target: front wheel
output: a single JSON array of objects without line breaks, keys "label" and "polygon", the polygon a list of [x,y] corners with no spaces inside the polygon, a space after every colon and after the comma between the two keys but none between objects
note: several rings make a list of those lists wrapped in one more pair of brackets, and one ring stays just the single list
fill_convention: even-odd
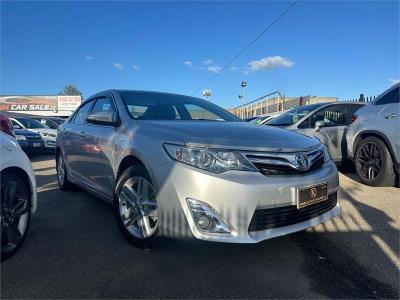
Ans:
[{"label": "front wheel", "polygon": [[394,186],[396,177],[393,161],[389,152],[385,144],[379,139],[375,137],[368,137],[361,142],[356,151],[355,158],[355,168],[358,175],[362,182],[365,184],[373,186]]},{"label": "front wheel", "polygon": [[142,248],[147,247],[152,243],[158,232],[158,208],[156,198],[156,193],[151,181],[150,177],[144,168],[139,165],[134,165],[126,170],[119,176],[114,201],[114,211],[117,223],[119,228],[126,239],[133,244]]},{"label": "front wheel", "polygon": [[18,175],[11,173],[6,173],[1,175],[0,195],[1,199],[1,261],[16,253],[21,246],[27,234],[30,222],[31,210],[31,192],[29,187]]}]

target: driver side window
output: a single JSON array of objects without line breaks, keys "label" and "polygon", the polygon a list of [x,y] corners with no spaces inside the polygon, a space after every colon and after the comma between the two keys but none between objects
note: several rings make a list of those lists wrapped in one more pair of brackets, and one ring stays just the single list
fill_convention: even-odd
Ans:
[{"label": "driver side window", "polygon": [[346,126],[345,122],[346,108],[344,105],[333,105],[322,109],[315,113],[310,117],[310,125],[312,128],[315,127],[315,123],[318,121],[322,121],[325,122],[326,126]]},{"label": "driver side window", "polygon": [[87,123],[86,122],[86,119],[89,111],[92,104],[92,101],[89,102],[84,104],[79,110],[76,114],[74,118],[73,123],[78,125]]}]

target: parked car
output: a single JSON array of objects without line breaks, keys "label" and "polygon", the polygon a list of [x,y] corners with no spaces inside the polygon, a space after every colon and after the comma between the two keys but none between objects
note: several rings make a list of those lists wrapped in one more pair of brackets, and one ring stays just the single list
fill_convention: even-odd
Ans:
[{"label": "parked car", "polygon": [[258,116],[252,116],[254,117],[249,117],[244,119],[244,121],[249,122],[250,122],[258,118]]},{"label": "parked car", "polygon": [[316,138],[327,147],[332,158],[338,165],[347,159],[346,134],[347,129],[353,120],[356,112],[366,104],[359,102],[332,102],[330,103],[320,103],[307,105],[294,108],[267,122],[266,125],[274,126],[283,128]]},{"label": "parked car", "polygon": [[29,160],[16,141],[14,137],[0,130],[0,177],[1,213],[0,217],[1,231],[1,261],[17,252],[21,246],[26,237],[30,223],[31,215],[36,210],[37,204],[36,182],[33,170]]},{"label": "parked car", "polygon": [[16,139],[24,152],[29,155],[37,153],[42,153],[45,149],[44,141],[43,140],[40,134],[24,129],[16,129],[14,130]]},{"label": "parked car", "polygon": [[262,115],[251,121],[250,122],[250,123],[260,125],[262,125],[273,119],[276,116],[270,115]]},{"label": "parked car", "polygon": [[202,240],[221,242],[252,243],[298,231],[319,224],[340,214],[341,210],[336,198],[339,186],[337,170],[326,149],[318,140],[285,130],[264,126],[255,126],[245,122],[221,108],[205,100],[172,94],[139,91],[113,90],[99,93],[87,99],[59,129],[56,152],[56,164],[59,187],[65,191],[75,184],[105,200],[112,202],[117,223],[124,236],[132,243],[142,246],[152,241],[159,232],[168,236],[193,237]]},{"label": "parked car", "polygon": [[49,127],[49,128],[57,130],[60,125],[65,122],[65,119],[64,119],[57,117],[36,117],[38,118],[33,118],[35,119]]},{"label": "parked car", "polygon": [[15,137],[15,133],[13,127],[13,125],[9,117],[6,115],[2,113],[0,113],[0,131],[1,131],[11,136]]},{"label": "parked car", "polygon": [[40,134],[44,142],[45,150],[54,150],[56,144],[57,130],[49,128],[48,126],[35,119],[26,117],[20,117],[16,118],[11,118],[12,124],[13,122],[14,129],[25,129],[30,131],[35,132]]},{"label": "parked car", "polygon": [[384,92],[375,100],[358,111],[355,117],[355,121],[350,125],[347,135],[347,147],[349,158],[355,161],[355,169],[362,182],[368,185],[377,186],[393,186],[399,173],[400,167],[400,113],[399,92],[400,84],[396,84]]}]

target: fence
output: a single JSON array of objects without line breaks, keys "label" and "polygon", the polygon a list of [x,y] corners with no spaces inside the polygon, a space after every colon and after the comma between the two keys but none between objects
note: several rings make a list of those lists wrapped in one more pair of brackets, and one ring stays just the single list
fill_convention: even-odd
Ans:
[{"label": "fence", "polygon": [[336,102],[339,100],[335,97],[321,97],[311,96],[289,97],[282,96],[266,99],[268,97],[264,96],[240,106],[233,109],[234,114],[242,118],[246,118],[251,117],[268,114],[268,115],[272,115],[284,112],[292,108],[305,105],[323,102]]},{"label": "fence", "polygon": [[359,98],[355,98],[346,100],[346,101],[355,102],[371,102],[375,100],[377,96],[373,96],[365,97],[364,94],[360,94]]}]

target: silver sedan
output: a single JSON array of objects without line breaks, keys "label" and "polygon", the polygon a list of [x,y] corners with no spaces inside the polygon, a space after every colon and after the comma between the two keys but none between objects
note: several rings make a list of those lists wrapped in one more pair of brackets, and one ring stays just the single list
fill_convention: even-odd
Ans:
[{"label": "silver sedan", "polygon": [[158,235],[222,242],[253,243],[305,229],[339,215],[341,211],[337,198],[337,192],[339,187],[337,170],[327,150],[318,140],[285,130],[268,126],[262,127],[244,122],[218,106],[198,98],[163,93],[121,90],[111,90],[96,94],[85,101],[66,122],[59,127],[56,151],[58,181],[61,189],[66,190],[76,185],[113,204],[115,216],[120,230],[129,241],[140,246],[147,245]]}]

